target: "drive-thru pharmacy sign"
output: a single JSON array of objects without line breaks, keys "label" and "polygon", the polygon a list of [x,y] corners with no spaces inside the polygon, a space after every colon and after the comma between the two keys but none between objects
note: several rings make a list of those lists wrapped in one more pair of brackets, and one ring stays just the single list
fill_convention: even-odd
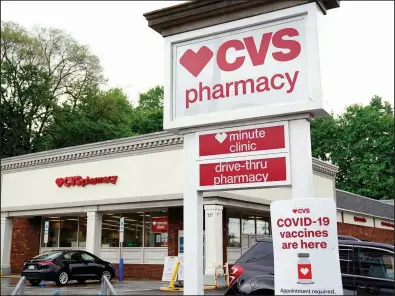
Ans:
[{"label": "drive-thru pharmacy sign", "polygon": [[316,7],[305,5],[292,8],[185,33],[167,37],[165,50],[168,58],[165,62],[167,72],[165,85],[164,129],[176,129],[225,122],[303,112],[307,111],[315,115],[324,114],[320,89],[319,61],[316,28]]},{"label": "drive-thru pharmacy sign", "polygon": [[199,163],[199,190],[212,190],[254,187],[283,186],[291,184],[289,157],[289,147],[288,126],[288,122],[276,122],[276,123],[242,126],[224,129],[206,131],[197,133],[199,146],[197,159]]},{"label": "drive-thru pharmacy sign", "polygon": [[315,199],[306,199],[274,201],[271,205],[271,218],[274,258],[275,290],[275,295],[343,295],[338,246],[336,207],[334,200],[329,198],[317,198]]}]

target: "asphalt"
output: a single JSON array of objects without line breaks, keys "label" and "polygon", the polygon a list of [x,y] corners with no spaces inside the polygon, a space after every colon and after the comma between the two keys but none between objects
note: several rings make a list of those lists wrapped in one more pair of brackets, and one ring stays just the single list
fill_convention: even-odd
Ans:
[{"label": "asphalt", "polygon": [[[25,295],[101,295],[101,284],[97,281],[88,281],[84,284],[80,284],[74,281],[70,281],[65,287],[58,287],[54,282],[42,282],[41,286],[38,287],[32,286],[27,281],[25,288]],[[183,295],[183,292],[168,292],[160,291],[160,287],[166,287],[169,283],[158,281],[133,281],[127,280],[120,282],[114,279],[112,283],[115,290],[118,295]],[[17,277],[3,277],[1,280],[1,295],[11,295],[12,291],[18,282],[19,278]],[[226,290],[221,289],[217,290],[209,290],[205,291],[205,295],[224,295],[225,291]]]}]

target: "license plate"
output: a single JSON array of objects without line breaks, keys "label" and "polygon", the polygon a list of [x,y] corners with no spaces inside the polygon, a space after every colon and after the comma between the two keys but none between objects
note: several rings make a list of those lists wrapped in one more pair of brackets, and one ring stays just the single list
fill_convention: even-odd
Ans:
[{"label": "license plate", "polygon": [[31,265],[28,267],[30,270],[35,269],[35,266]]}]

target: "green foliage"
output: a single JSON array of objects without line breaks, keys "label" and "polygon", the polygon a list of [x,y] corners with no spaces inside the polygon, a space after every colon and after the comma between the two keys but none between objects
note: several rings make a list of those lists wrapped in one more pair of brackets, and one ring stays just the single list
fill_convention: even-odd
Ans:
[{"label": "green foliage", "polygon": [[127,96],[119,89],[111,89],[107,91],[88,92],[90,93],[74,107],[68,104],[64,104],[57,109],[53,122],[49,125],[43,138],[42,150],[56,149],[61,148],[115,139],[133,135],[131,128],[132,116],[133,108],[127,99]]},{"label": "green foliage", "polygon": [[312,146],[313,156],[323,160],[330,160],[340,168],[337,178],[337,188],[376,199],[394,199],[394,183],[393,179],[394,171],[394,110],[388,102],[383,102],[380,97],[374,96],[368,106],[354,105],[347,107],[345,113],[335,118],[331,117],[312,120]]},{"label": "green foliage", "polygon": [[17,24],[10,22],[1,22],[1,31],[1,158],[41,151],[119,138],[133,135],[131,128],[133,120],[133,107],[129,102],[125,94],[119,89],[112,89],[102,92],[99,88],[105,81],[98,58],[90,52],[87,46],[79,44],[70,36],[61,30],[50,28],[36,28],[32,31],[28,31]]},{"label": "green foliage", "polygon": [[88,91],[104,82],[98,58],[90,53],[87,47],[79,44],[70,36],[63,31],[56,29],[36,28],[32,31],[28,31],[17,24],[10,22],[1,22],[1,137],[2,141],[1,157],[7,157],[39,151],[41,146],[42,138],[48,125],[53,121],[60,104],[76,106]]},{"label": "green foliage", "polygon": [[163,86],[157,86],[152,88],[145,93],[140,94],[139,99],[138,105],[135,109],[133,115],[133,121],[131,127],[133,132],[137,134],[145,134],[162,131],[163,129],[163,102],[164,90]]}]

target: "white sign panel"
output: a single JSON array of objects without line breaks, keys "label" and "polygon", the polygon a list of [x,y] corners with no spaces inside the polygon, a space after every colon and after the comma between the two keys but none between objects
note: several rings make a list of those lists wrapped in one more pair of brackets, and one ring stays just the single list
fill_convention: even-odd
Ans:
[{"label": "white sign panel", "polygon": [[120,232],[124,232],[124,218],[122,218],[124,217],[120,218]]},{"label": "white sign panel", "polygon": [[49,221],[45,221],[44,229],[44,233],[48,234],[49,230]]},{"label": "white sign panel", "polygon": [[124,218],[122,218],[124,217],[120,218],[120,231],[119,229],[120,233],[119,238],[120,243],[123,243],[124,241]]},{"label": "white sign panel", "polygon": [[334,200],[330,198],[321,198],[319,199],[301,199],[274,201],[271,205],[271,220],[273,236],[275,291],[275,295],[343,295],[342,283],[339,258],[337,230],[336,207]]},{"label": "white sign panel", "polygon": [[123,243],[124,241],[124,232],[122,232],[124,231],[120,232],[119,239],[120,243]]},{"label": "white sign panel", "polygon": [[167,281],[167,282],[171,281],[173,272],[175,267],[176,262],[179,260],[177,256],[166,256],[165,259],[163,272],[162,277],[162,281]]},{"label": "white sign panel", "polygon": [[172,36],[166,38],[166,70],[169,74],[165,84],[165,129],[183,128],[201,125],[304,112],[309,112],[316,115],[324,114],[321,97],[316,18],[319,12],[316,5],[312,3],[210,27]]},{"label": "white sign panel", "polygon": [[44,244],[47,244],[48,242],[49,226],[49,221],[45,221],[44,228]]}]

